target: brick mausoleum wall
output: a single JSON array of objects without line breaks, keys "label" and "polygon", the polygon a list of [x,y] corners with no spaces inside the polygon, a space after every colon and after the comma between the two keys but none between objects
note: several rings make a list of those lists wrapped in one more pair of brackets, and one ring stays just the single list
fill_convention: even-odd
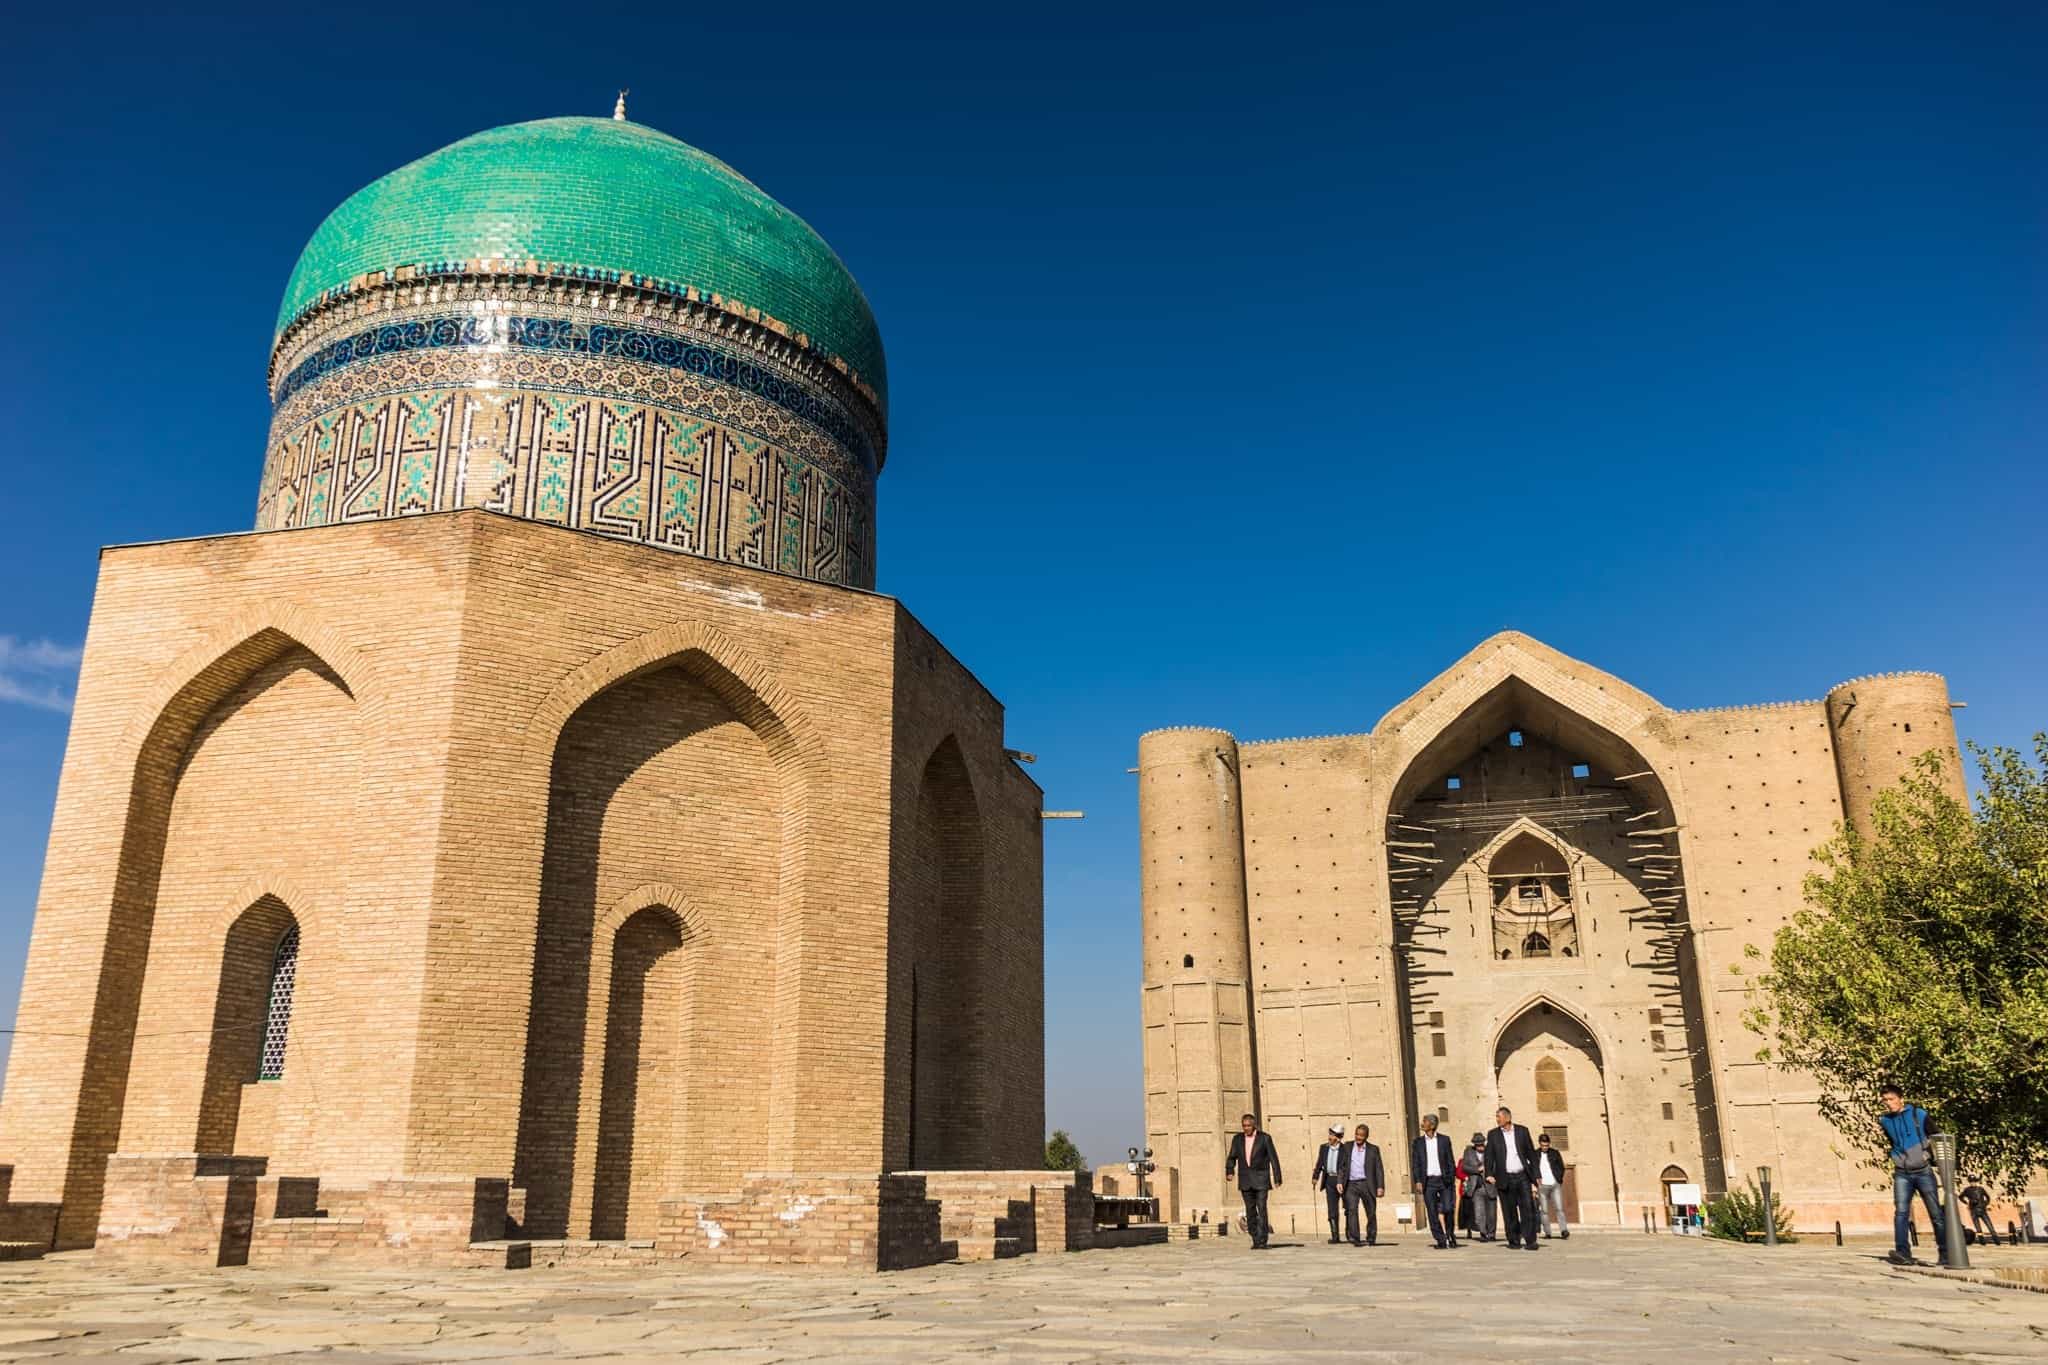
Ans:
[{"label": "brick mausoleum wall", "polygon": [[[88,1246],[101,1226],[129,1252],[153,1245],[218,1256],[261,1172],[319,1182],[325,1222],[247,1214],[256,1249],[452,1245],[482,1177],[528,1191],[521,1236],[641,1235],[664,1190],[740,1190],[763,1150],[784,1153],[791,1170],[877,1170],[907,1163],[909,989],[891,919],[905,834],[922,828],[953,855],[941,895],[975,910],[975,983],[930,1041],[973,1061],[921,1120],[946,1138],[946,1167],[1023,1167],[1043,1139],[1038,789],[1004,754],[1001,706],[893,600],[472,511],[108,550],[102,564],[0,1115],[0,1160],[15,1163],[13,1200],[62,1204],[57,1245]],[[872,1263],[933,1255],[938,1207],[902,1181],[868,1178],[866,1214],[847,1213],[848,1188],[826,1190],[839,1255]],[[299,930],[296,985],[280,1078],[255,1083],[269,965],[287,926]],[[627,920],[662,912],[669,938],[627,946],[686,959],[688,978],[609,981]],[[950,790],[935,819],[918,824],[925,771],[941,749]],[[638,1020],[657,1018],[682,981],[676,1037],[643,1036]],[[648,1076],[611,1075],[600,1059],[637,1054]],[[666,818],[691,840],[633,838]],[[739,1075],[756,1097],[736,1109],[722,1097]],[[555,1110],[522,1113],[521,1094],[549,1096]],[[747,790],[719,789],[713,777],[745,771]],[[799,1193],[815,1178],[761,1177]],[[186,1046],[192,1020],[216,1042]],[[528,1043],[565,1038],[559,1057]]]}]

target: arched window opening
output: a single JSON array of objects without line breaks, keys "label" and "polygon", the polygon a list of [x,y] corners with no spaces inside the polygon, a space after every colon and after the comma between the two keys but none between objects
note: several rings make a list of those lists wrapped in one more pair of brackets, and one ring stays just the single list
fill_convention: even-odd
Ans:
[{"label": "arched window opening", "polygon": [[1537,1062],[1534,1069],[1535,1091],[1538,1111],[1542,1113],[1561,1113],[1567,1111],[1568,1105],[1565,1071],[1563,1065],[1555,1057],[1544,1057]]},{"label": "arched window opening", "polygon": [[1503,959],[1559,956],[1577,957],[1578,941],[1572,878],[1564,852],[1526,830],[1505,842],[1489,863],[1495,955]]},{"label": "arched window opening", "polygon": [[260,1081],[279,1081],[284,1073],[288,1038],[291,1019],[300,936],[299,929],[295,923],[284,931],[274,953],[269,979],[268,1000],[258,1074]]}]

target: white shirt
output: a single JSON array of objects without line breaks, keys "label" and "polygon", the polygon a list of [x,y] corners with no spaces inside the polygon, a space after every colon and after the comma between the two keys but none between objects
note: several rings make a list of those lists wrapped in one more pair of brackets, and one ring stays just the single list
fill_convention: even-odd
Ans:
[{"label": "white shirt", "polygon": [[1426,1156],[1426,1176],[1437,1177],[1443,1174],[1440,1168],[1437,1137],[1433,1135],[1424,1137]]},{"label": "white shirt", "polygon": [[1334,1144],[1326,1144],[1325,1150],[1326,1156],[1325,1172],[1333,1177],[1337,1172],[1341,1147]]},{"label": "white shirt", "polygon": [[1538,1165],[1542,1186],[1551,1187],[1559,1184],[1553,1172],[1552,1165],[1543,1152],[1539,1148],[1538,1159]]},{"label": "white shirt", "polygon": [[1365,1168],[1364,1143],[1359,1143],[1354,1145],[1351,1156],[1349,1178],[1355,1181],[1362,1180],[1365,1174]]},{"label": "white shirt", "polygon": [[1519,1147],[1512,1127],[1499,1129],[1504,1139],[1505,1169],[1506,1173],[1521,1173],[1524,1169],[1519,1154]]}]

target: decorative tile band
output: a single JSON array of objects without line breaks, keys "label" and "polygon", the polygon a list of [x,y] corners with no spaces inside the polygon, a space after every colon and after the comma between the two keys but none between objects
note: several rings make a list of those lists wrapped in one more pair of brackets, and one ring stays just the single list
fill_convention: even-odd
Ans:
[{"label": "decorative tile band", "polygon": [[279,381],[273,401],[281,408],[304,388],[343,368],[386,356],[446,348],[503,349],[621,360],[697,375],[749,393],[820,428],[856,457],[871,477],[878,467],[875,446],[864,428],[831,400],[769,367],[698,340],[666,332],[576,318],[473,314],[416,318],[383,324],[319,345]]},{"label": "decorative tile band", "polygon": [[[739,427],[665,405],[592,394],[506,386],[398,387],[418,358],[396,353],[350,365],[346,375],[386,391],[314,412],[301,420],[281,409],[274,424],[258,503],[258,530],[354,522],[460,507],[481,507],[637,543],[846,586],[874,586],[874,480],[842,457],[836,469]],[[556,363],[597,367],[602,363],[563,355]],[[743,393],[706,383],[716,393],[744,400]]]}]

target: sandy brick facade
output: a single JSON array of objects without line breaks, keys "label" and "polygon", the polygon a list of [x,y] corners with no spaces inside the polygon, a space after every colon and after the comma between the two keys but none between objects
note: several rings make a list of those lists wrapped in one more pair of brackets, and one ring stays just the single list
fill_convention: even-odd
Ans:
[{"label": "sandy brick facade", "polygon": [[[57,1244],[82,1247],[114,1227],[136,1246],[154,1205],[200,1211],[252,1199],[250,1246],[450,1243],[481,1197],[475,1228],[531,1238],[660,1238],[669,1200],[743,1200],[757,1182],[854,1171],[869,1185],[904,1167],[1004,1169],[1030,1165],[1043,1138],[1039,791],[1004,754],[1001,706],[892,599],[467,510],[350,525],[112,549],[104,554],[0,1118],[0,1160],[14,1163],[12,1200],[61,1202]],[[258,1080],[280,946],[292,929],[297,957],[280,1076]],[[883,1202],[855,1218],[872,1252]]]},{"label": "sandy brick facade", "polygon": [[[1503,1103],[1565,1150],[1578,1217],[1613,1226],[1664,1216],[1668,1184],[1696,1181],[1715,1191],[1767,1165],[1804,1226],[1889,1227],[1889,1187],[1821,1117],[1810,1078],[1755,1060],[1761,1042],[1740,1021],[1776,930],[1797,910],[1810,853],[1843,819],[1865,824],[1874,798],[1926,750],[1944,754],[1957,793],[1962,781],[1946,686],[1936,674],[1894,674],[1840,684],[1823,701],[1675,712],[1618,679],[1513,632],[1492,637],[1363,734],[1245,744],[1216,729],[1157,730],[1140,740],[1144,963],[1143,1016],[1148,1137],[1162,1165],[1176,1166],[1185,1213],[1238,1207],[1222,1175],[1223,1140],[1243,1110],[1258,1111],[1294,1170],[1303,1171],[1328,1124],[1368,1122],[1388,1164],[1390,1202],[1409,1203],[1408,1141],[1426,1112],[1461,1146]],[[1306,1178],[1289,1180],[1272,1205],[1281,1225],[1318,1226],[1322,1209]]]}]

